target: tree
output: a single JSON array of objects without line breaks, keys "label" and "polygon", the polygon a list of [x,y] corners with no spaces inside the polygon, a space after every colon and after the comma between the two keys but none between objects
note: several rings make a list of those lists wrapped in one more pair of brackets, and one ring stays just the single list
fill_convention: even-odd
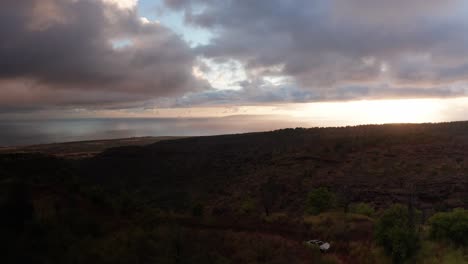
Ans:
[{"label": "tree", "polygon": [[345,213],[348,213],[351,205],[352,205],[352,202],[354,194],[352,189],[346,184],[344,184],[339,187],[337,195],[337,204],[338,206],[343,208]]},{"label": "tree", "polygon": [[436,214],[429,219],[430,229],[430,234],[434,239],[451,241],[457,245],[464,246],[468,245],[468,210],[460,209],[455,209],[451,212],[441,212]]},{"label": "tree", "polygon": [[408,207],[399,204],[393,206],[385,211],[379,220],[376,226],[376,231],[375,231],[377,243],[383,247],[387,255],[391,256],[394,263],[402,263],[416,252],[419,246],[419,237],[416,226],[417,222],[411,217]]},{"label": "tree", "polygon": [[261,193],[261,199],[264,211],[266,216],[270,216],[271,210],[275,203],[277,198],[279,195],[281,191],[281,185],[277,184],[273,177],[269,177],[267,182],[262,185],[260,189]]},{"label": "tree", "polygon": [[192,216],[198,217],[202,217],[204,214],[204,208],[203,204],[199,203],[197,203],[193,205],[192,210]]},{"label": "tree", "polygon": [[308,194],[306,210],[307,213],[312,214],[318,214],[335,207],[336,201],[336,195],[332,192],[327,189],[329,188],[321,187],[316,189],[315,189]]}]

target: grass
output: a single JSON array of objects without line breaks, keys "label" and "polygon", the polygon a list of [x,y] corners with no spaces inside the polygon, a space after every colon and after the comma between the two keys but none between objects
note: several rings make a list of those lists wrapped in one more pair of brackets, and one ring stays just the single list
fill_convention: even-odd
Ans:
[{"label": "grass", "polygon": [[325,223],[329,223],[342,222],[342,221],[359,223],[360,222],[373,222],[373,219],[370,217],[365,215],[353,213],[347,213],[335,211],[330,211],[332,212],[325,212],[318,215],[310,215],[304,216],[303,221],[305,224],[312,225],[320,225]]},{"label": "grass", "polygon": [[418,253],[414,258],[409,261],[412,263],[437,264],[459,264],[468,263],[468,252],[466,248],[456,248],[451,245],[433,241],[429,240],[424,240]]}]

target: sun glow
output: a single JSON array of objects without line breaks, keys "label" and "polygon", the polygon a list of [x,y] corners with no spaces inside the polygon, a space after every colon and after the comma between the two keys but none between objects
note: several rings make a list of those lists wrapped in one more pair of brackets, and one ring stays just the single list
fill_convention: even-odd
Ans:
[{"label": "sun glow", "polygon": [[[255,122],[261,121],[271,126],[264,126],[265,130],[283,127],[317,127],[342,126],[368,124],[441,122],[467,120],[468,114],[468,98],[427,99],[381,100],[369,100],[342,102],[289,103],[285,104],[276,104],[233,106],[203,106],[187,108],[151,108],[139,109],[90,111],[77,109],[61,113],[70,118],[188,118],[199,118],[204,119],[236,116],[247,120],[251,117],[255,117]],[[16,118],[30,119],[26,112],[24,116],[17,114]],[[46,111],[42,115],[50,118],[52,114]],[[61,118],[64,116],[58,115],[54,118]]]},{"label": "sun glow", "polygon": [[346,102],[315,103],[307,104],[297,116],[315,121],[322,120],[329,125],[340,125],[374,124],[393,123],[414,123],[435,122],[444,121],[444,117],[443,113],[447,106],[447,101],[439,99],[407,99],[403,100],[369,100]]},{"label": "sun glow", "polygon": [[439,115],[441,107],[437,100],[425,99],[414,99],[410,100],[393,100],[371,101],[360,101],[352,103],[349,105],[357,111],[357,118],[362,123],[413,123],[430,122],[440,118]]}]

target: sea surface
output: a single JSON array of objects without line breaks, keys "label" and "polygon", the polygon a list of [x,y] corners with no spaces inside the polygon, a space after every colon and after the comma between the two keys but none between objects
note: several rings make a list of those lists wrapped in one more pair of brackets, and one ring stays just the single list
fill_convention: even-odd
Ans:
[{"label": "sea surface", "polygon": [[263,112],[257,107],[248,114],[236,114],[219,117],[210,117],[202,118],[196,117],[134,118],[80,118],[52,119],[39,115],[0,115],[0,146],[13,146],[76,141],[121,138],[149,136],[196,136],[268,131],[284,128],[306,127],[324,127],[369,124],[398,123],[414,123],[459,121],[468,119],[468,97],[460,98],[434,99],[380,100],[369,101],[331,102],[283,105],[272,107],[266,107]]},{"label": "sea surface", "polygon": [[150,136],[196,136],[240,133],[260,131],[265,131],[288,127],[305,126],[309,125],[302,122],[287,122],[258,117],[225,117],[223,118],[119,118],[97,119],[65,119],[43,120],[4,120],[0,121],[0,146],[13,146],[65,142],[102,139],[107,139]]}]

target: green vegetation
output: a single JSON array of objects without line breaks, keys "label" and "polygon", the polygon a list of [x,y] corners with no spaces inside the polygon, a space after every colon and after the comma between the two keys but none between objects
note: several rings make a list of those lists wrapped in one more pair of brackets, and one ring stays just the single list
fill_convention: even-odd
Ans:
[{"label": "green vegetation", "polygon": [[252,214],[256,209],[256,207],[257,207],[255,202],[252,198],[248,197],[247,196],[242,202],[240,206],[240,213],[246,215]]},{"label": "green vegetation", "polygon": [[364,215],[371,217],[372,216],[375,214],[375,210],[370,204],[366,203],[356,203],[350,205],[349,210],[352,213]]},{"label": "green vegetation", "polygon": [[457,248],[449,246],[444,243],[439,243],[435,241],[431,240],[422,240],[420,248],[418,252],[408,263],[413,263],[436,264],[468,264],[468,253],[466,249],[461,248]]},{"label": "green vegetation", "polygon": [[285,213],[273,213],[271,214],[263,217],[263,221],[264,221],[268,223],[286,223],[289,221],[290,217]]},{"label": "green vegetation", "polygon": [[336,201],[336,195],[332,192],[327,189],[329,188],[321,187],[316,189],[315,189],[308,194],[307,200],[306,211],[308,214],[312,214],[315,215],[326,211],[331,209],[335,207]]},{"label": "green vegetation", "polygon": [[200,203],[195,203],[197,204],[193,205],[192,210],[192,216],[197,217],[202,217],[204,214],[204,206]]},{"label": "green vegetation", "polygon": [[[452,208],[467,206],[467,184],[468,161],[464,159],[468,149],[468,123],[457,124],[364,126],[348,128],[303,129],[165,141],[146,147],[121,147],[84,159],[65,159],[36,154],[0,154],[0,247],[3,263],[283,263],[468,263],[468,219],[466,210]],[[317,239],[331,243],[331,250],[325,253],[303,246],[304,239]],[[417,211],[417,207],[424,208],[425,223]],[[408,202],[408,206],[394,205],[395,201]]]},{"label": "green vegetation", "polygon": [[413,217],[409,209],[402,205],[394,205],[383,213],[376,226],[375,234],[377,243],[383,247],[387,255],[391,256],[394,263],[402,263],[416,252],[419,246],[419,236],[417,232],[415,215]]},{"label": "green vegetation", "polygon": [[441,212],[436,214],[429,219],[430,229],[430,233],[432,238],[449,242],[453,242],[457,246],[468,246],[468,210],[460,209],[455,209],[450,212]]},{"label": "green vegetation", "polygon": [[280,193],[281,185],[278,184],[273,177],[269,177],[267,182],[262,185],[261,188],[261,200],[266,217],[267,216],[271,215],[272,208],[278,198]]}]

